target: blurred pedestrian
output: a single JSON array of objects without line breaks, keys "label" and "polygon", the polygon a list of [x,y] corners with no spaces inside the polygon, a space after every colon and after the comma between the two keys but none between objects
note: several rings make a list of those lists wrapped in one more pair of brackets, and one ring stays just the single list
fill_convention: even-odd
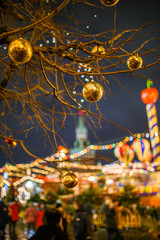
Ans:
[{"label": "blurred pedestrian", "polygon": [[93,228],[91,216],[88,214],[84,203],[83,205],[81,201],[79,200],[81,199],[76,199],[75,203],[74,201],[74,206],[76,213],[73,221],[74,235],[76,240],[84,240],[91,239],[92,237],[92,226]]},{"label": "blurred pedestrian", "polygon": [[107,234],[107,240],[123,240],[123,238],[121,234],[120,233],[119,229],[117,228],[116,215],[114,207],[114,203],[112,202],[111,201],[108,207],[106,207],[105,215],[106,215]]},{"label": "blurred pedestrian", "polygon": [[7,224],[9,220],[8,211],[7,205],[6,205],[4,200],[0,199],[0,237],[1,239],[5,239],[5,230],[6,224]]},{"label": "blurred pedestrian", "polygon": [[18,221],[19,217],[20,204],[17,200],[16,200],[12,202],[9,206],[11,221],[10,219],[9,230],[9,234],[12,239],[17,239],[16,234],[15,228],[16,226],[16,222]]},{"label": "blurred pedestrian", "polygon": [[60,211],[62,215],[62,226],[63,230],[66,235],[66,240],[68,240],[69,239],[67,229],[67,220],[66,216],[64,212],[64,208],[61,202],[57,202],[56,205],[56,209]]},{"label": "blurred pedestrian", "polygon": [[18,221],[16,223],[16,227],[15,229],[17,238],[15,239],[18,240],[26,240],[28,239],[27,228],[26,222],[25,218],[21,218],[21,216]]},{"label": "blurred pedestrian", "polygon": [[39,227],[43,225],[43,219],[44,211],[44,207],[45,207],[43,203],[39,204],[39,206],[37,208],[36,224],[36,229],[40,228]]},{"label": "blurred pedestrian", "polygon": [[66,237],[64,231],[61,229],[60,224],[62,214],[56,209],[50,209],[45,211],[43,221],[44,221],[44,225],[40,226],[37,230],[36,234],[28,240],[62,240],[66,240]]},{"label": "blurred pedestrian", "polygon": [[29,233],[31,230],[35,232],[36,232],[36,221],[37,213],[35,207],[34,208],[33,204],[32,202],[28,208],[27,208],[25,212],[25,217],[27,226],[28,236],[29,234]]}]

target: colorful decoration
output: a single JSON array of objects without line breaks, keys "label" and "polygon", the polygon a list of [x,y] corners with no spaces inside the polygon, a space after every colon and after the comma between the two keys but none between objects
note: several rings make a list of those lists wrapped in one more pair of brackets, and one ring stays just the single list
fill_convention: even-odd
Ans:
[{"label": "colorful decoration", "polygon": [[138,139],[134,140],[132,146],[138,158],[138,160],[145,163],[150,162],[152,157],[150,149],[150,145],[149,141],[143,138]]},{"label": "colorful decoration", "polygon": [[153,195],[157,194],[158,190],[158,187],[156,186],[152,186],[148,185],[146,186],[141,186],[137,188],[137,193],[142,196]]},{"label": "colorful decoration", "polygon": [[157,89],[152,87],[148,87],[150,88],[143,89],[141,92],[141,98],[144,104],[152,104],[156,103],[157,100],[159,96],[159,93]]},{"label": "colorful decoration", "polygon": [[26,187],[20,187],[17,189],[18,193],[17,197],[20,203],[22,204],[26,204],[29,199],[30,199],[31,195],[31,193],[24,188]]},{"label": "colorful decoration", "polygon": [[101,54],[101,55],[105,54],[105,48],[104,47],[100,45],[97,45],[92,48],[92,53],[95,54]]},{"label": "colorful decoration", "polygon": [[78,182],[78,178],[77,177],[74,173],[70,172],[66,174],[63,178],[63,182],[64,186],[68,188],[72,188],[76,186]]},{"label": "colorful decoration", "polygon": [[13,40],[10,44],[8,50],[9,55],[12,60],[17,63],[20,64],[28,62],[31,58],[33,54],[33,49],[31,45],[27,40],[20,38],[19,39]]},{"label": "colorful decoration", "polygon": [[10,140],[14,138],[11,136],[8,137],[11,139],[5,139],[6,144],[7,142],[8,147],[9,147],[13,148],[17,146],[17,142],[12,140]]},{"label": "colorful decoration", "polygon": [[119,159],[120,163],[125,163],[126,167],[128,167],[129,163],[133,160],[134,156],[134,152],[130,146],[128,144],[124,143],[121,145],[117,145],[115,149],[114,150],[114,155]]},{"label": "colorful decoration", "polygon": [[5,185],[7,185],[9,188],[11,186],[10,182],[6,181],[8,180],[3,179],[0,183],[0,188],[1,188]]},{"label": "colorful decoration", "polygon": [[[19,172],[19,169],[24,169],[22,170],[26,171],[26,169],[32,168],[32,173],[42,174],[46,175],[53,174],[57,171],[52,167],[51,167],[44,165],[44,163],[47,164],[47,162],[45,161],[51,162],[55,160],[57,158],[59,158],[59,154],[56,153],[51,156],[44,158],[47,160],[46,161],[39,159],[37,159],[29,163],[25,164],[16,164],[16,166],[10,165],[11,164],[6,164],[1,168],[0,169],[0,174],[2,174],[6,171],[9,177],[10,175],[11,177],[12,173],[11,171],[15,171],[14,176],[19,177],[23,177],[22,174],[17,173],[18,170]],[[122,144],[125,140],[126,144],[128,142],[132,142],[134,138],[140,138],[142,137],[149,138],[149,133],[137,133],[132,136],[126,136],[124,140],[120,141],[105,145],[91,145],[83,149],[79,152],[69,155],[65,155],[63,158],[63,160],[67,160],[68,158],[73,160],[74,159],[84,155],[92,150],[99,150],[106,151],[112,149],[114,149],[117,145]],[[88,167],[84,165],[82,168],[82,164],[76,163],[70,163],[70,166],[86,169],[88,168]],[[97,166],[90,166],[90,169],[97,169]],[[154,162],[154,167],[156,167],[160,164]]]},{"label": "colorful decoration", "polygon": [[44,180],[36,178],[34,178],[30,176],[26,176],[22,178],[21,179],[16,181],[16,182],[13,183],[14,186],[17,186],[25,182],[26,181],[32,181],[37,183],[44,184]]},{"label": "colorful decoration", "polygon": [[106,6],[110,7],[115,5],[120,1],[118,0],[100,0],[102,4],[104,4]]},{"label": "colorful decoration", "polygon": [[1,190],[1,195],[0,196],[2,200],[5,196],[6,198],[7,192],[5,187],[2,187]]},{"label": "colorful decoration", "polygon": [[130,56],[127,61],[127,65],[129,69],[134,70],[141,68],[141,67],[143,63],[143,61],[141,57],[137,54],[134,54]]},{"label": "colorful decoration", "polygon": [[102,98],[103,94],[103,89],[101,85],[99,83],[92,80],[92,81],[85,84],[82,91],[83,95],[83,96],[87,101],[92,102],[96,102],[100,100]]},{"label": "colorful decoration", "polygon": [[[93,150],[98,151],[96,150],[105,151],[115,149],[117,145],[122,145],[125,141],[125,143],[129,142],[133,142],[133,139],[138,138],[149,138],[149,133],[137,133],[132,136],[127,136],[121,141],[115,142],[111,144],[103,145],[90,145],[87,147],[76,153],[69,155],[64,155],[63,157],[56,153],[51,156],[46,157],[46,161],[39,159],[37,159],[29,163],[25,164],[16,164],[16,166],[14,166],[10,164],[6,164],[1,168],[0,169],[0,173],[2,176],[5,171],[8,175],[8,177],[13,177],[11,176],[23,178],[24,177],[24,173],[26,174],[26,169],[31,169],[32,174],[51,175],[56,174],[56,170],[52,167],[47,166],[46,164],[51,162],[57,159],[60,160],[65,160],[70,159],[72,160],[80,157]],[[134,169],[137,173],[142,174],[149,172],[153,172],[160,166],[160,162],[152,162],[148,165],[144,165],[143,163],[129,163],[129,166]],[[77,162],[70,162],[70,169],[73,168],[73,169],[77,168],[82,169],[88,169],[88,167]],[[106,167],[108,169],[113,168],[117,165],[119,167],[120,165],[113,162],[104,166],[103,167],[104,172]],[[89,168],[92,170],[97,170],[101,169],[102,171],[101,167],[93,165],[90,165]],[[116,168],[113,170],[118,173],[123,171],[123,166],[121,170]],[[68,162],[63,162],[65,168],[66,166],[67,168]],[[22,181],[30,180],[27,175],[27,179],[22,179]],[[87,172],[86,177],[90,176]],[[22,171],[22,173],[19,172],[20,168]],[[73,171],[77,174],[80,174],[75,171]],[[111,172],[113,172],[113,171],[112,169]],[[17,183],[20,184],[20,182]],[[145,168],[146,170],[143,169]],[[31,178],[34,179],[36,178]]]},{"label": "colorful decoration", "polygon": [[158,122],[157,117],[156,108],[155,104],[158,98],[159,94],[157,89],[149,86],[153,85],[153,83],[151,80],[147,80],[147,88],[141,91],[141,97],[142,101],[146,104],[146,109],[148,121],[148,124],[150,133],[150,137],[153,154],[154,161],[156,161],[160,162],[160,140]]},{"label": "colorful decoration", "polygon": [[65,153],[65,154],[69,152],[70,151],[66,148],[62,146],[60,146],[59,145],[58,150],[60,153]]}]

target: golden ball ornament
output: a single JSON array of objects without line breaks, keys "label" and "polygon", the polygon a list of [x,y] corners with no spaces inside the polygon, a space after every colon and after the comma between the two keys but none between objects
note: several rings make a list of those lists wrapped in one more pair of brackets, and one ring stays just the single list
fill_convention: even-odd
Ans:
[{"label": "golden ball ornament", "polygon": [[82,92],[84,99],[90,102],[96,102],[100,100],[102,98],[103,94],[103,88],[99,83],[92,80],[92,81],[85,84],[83,88]]},{"label": "golden ball ornament", "polygon": [[105,48],[104,47],[100,45],[97,45],[92,48],[92,53],[95,54],[99,54],[104,55],[105,53]]},{"label": "golden ball ornament", "polygon": [[12,148],[16,147],[17,146],[17,142],[13,141]]},{"label": "golden ball ornament", "polygon": [[20,38],[19,39],[13,40],[10,44],[8,50],[9,55],[11,59],[15,62],[19,64],[22,64],[28,62],[31,58],[33,54],[33,49],[31,45],[27,40]]},{"label": "golden ball ornament", "polygon": [[76,186],[78,182],[78,178],[77,177],[74,173],[70,172],[66,174],[65,174],[63,178],[63,182],[64,186],[68,188],[72,188]]},{"label": "golden ball ornament", "polygon": [[[17,142],[12,140],[6,139],[5,140],[6,144],[7,142],[8,147],[13,148],[17,146]],[[10,138],[12,138],[11,136]]]},{"label": "golden ball ornament", "polygon": [[106,6],[111,7],[115,5],[120,1],[118,0],[100,0],[102,4],[104,4]]},{"label": "golden ball ornament", "polygon": [[143,61],[141,57],[137,54],[130,56],[127,61],[127,65],[129,69],[134,70],[141,68],[141,67],[143,63]]}]

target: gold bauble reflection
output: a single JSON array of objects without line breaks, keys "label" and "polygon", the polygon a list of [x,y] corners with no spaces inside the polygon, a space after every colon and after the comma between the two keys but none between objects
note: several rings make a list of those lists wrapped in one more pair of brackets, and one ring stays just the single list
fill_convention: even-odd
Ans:
[{"label": "gold bauble reflection", "polygon": [[13,141],[11,148],[12,147],[13,148],[17,146],[17,142]]},{"label": "gold bauble reflection", "polygon": [[115,5],[120,1],[118,0],[100,0],[102,4],[104,4],[106,6],[111,7]]},{"label": "gold bauble reflection", "polygon": [[92,53],[95,54],[101,54],[101,55],[105,54],[105,48],[104,47],[100,45],[97,45],[92,48]]},{"label": "gold bauble reflection", "polygon": [[141,67],[143,63],[143,61],[141,57],[137,54],[130,56],[127,61],[127,65],[129,69],[134,70],[141,68]]},{"label": "gold bauble reflection", "polygon": [[98,83],[94,81],[92,81],[87,83],[86,83],[83,88],[82,92],[84,99],[85,99],[90,102],[95,102],[100,100],[103,95],[103,87]]},{"label": "gold bauble reflection", "polygon": [[8,147],[13,148],[17,146],[17,142],[13,141],[9,141],[8,143]]},{"label": "gold bauble reflection", "polygon": [[70,172],[66,174],[63,178],[63,182],[64,186],[68,188],[72,188],[76,186],[78,182],[78,178],[77,177],[74,173]]},{"label": "gold bauble reflection", "polygon": [[20,38],[19,39],[13,40],[10,44],[8,50],[9,55],[12,60],[17,63],[20,64],[28,62],[31,58],[33,54],[33,49],[31,45],[27,40]]}]

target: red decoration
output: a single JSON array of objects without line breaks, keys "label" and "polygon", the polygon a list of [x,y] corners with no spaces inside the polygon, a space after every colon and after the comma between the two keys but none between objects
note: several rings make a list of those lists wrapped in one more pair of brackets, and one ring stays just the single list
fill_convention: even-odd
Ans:
[{"label": "red decoration", "polygon": [[12,145],[13,141],[8,139],[5,139],[5,141],[8,145]]},{"label": "red decoration", "polygon": [[148,87],[150,88],[143,89],[141,93],[141,98],[143,102],[143,103],[148,104],[156,103],[157,100],[159,96],[159,93],[157,89],[152,87]]},{"label": "red decoration", "polygon": [[62,146],[59,146],[58,149],[59,152],[64,153],[65,153],[65,154],[69,152],[70,151],[66,148]]},{"label": "red decoration", "polygon": [[78,112],[78,113],[80,116],[83,115],[83,111],[81,110],[79,111]]},{"label": "red decoration", "polygon": [[8,146],[13,148],[16,147],[17,144],[18,143],[12,140],[9,140],[14,138],[11,136],[8,137],[11,139],[5,139],[5,143],[6,142]]}]

